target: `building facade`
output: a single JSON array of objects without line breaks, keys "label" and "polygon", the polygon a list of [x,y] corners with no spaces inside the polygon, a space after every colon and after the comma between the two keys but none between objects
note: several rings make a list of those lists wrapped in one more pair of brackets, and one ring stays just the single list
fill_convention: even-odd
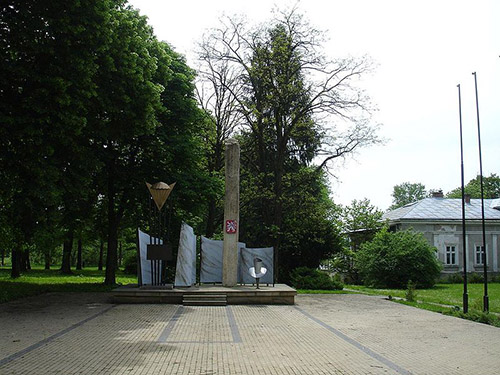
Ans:
[{"label": "building facade", "polygon": [[[462,221],[462,199],[450,199],[444,198],[441,192],[430,198],[424,199],[385,213],[383,217],[388,223],[391,230],[403,230],[411,228],[422,233],[429,243],[437,248],[437,256],[443,265],[443,275],[451,274],[464,271]],[[467,272],[483,272],[484,262],[484,253],[482,244],[481,199],[466,199],[466,256]],[[499,274],[500,264],[500,199],[484,199],[486,238],[486,256],[488,274]]]}]

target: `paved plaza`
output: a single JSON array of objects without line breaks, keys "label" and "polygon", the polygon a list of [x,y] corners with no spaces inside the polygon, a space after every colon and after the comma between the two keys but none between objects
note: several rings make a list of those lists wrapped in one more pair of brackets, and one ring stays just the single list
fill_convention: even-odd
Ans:
[{"label": "paved plaza", "polygon": [[223,307],[190,307],[178,305],[112,305],[108,294],[50,294],[0,305],[0,374],[142,374],[260,374],[464,374],[500,374],[500,329],[398,304],[379,297],[360,295],[298,295],[294,306],[257,306],[234,305]]}]

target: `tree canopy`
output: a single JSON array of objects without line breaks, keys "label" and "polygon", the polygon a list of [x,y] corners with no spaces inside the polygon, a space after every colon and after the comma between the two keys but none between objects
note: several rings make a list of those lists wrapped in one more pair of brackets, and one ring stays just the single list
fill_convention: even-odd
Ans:
[{"label": "tree canopy", "polygon": [[392,195],[393,199],[393,202],[390,208],[392,210],[403,206],[410,203],[426,198],[428,194],[426,190],[425,185],[418,183],[403,182],[403,183],[394,186]]},{"label": "tree canopy", "polygon": [[[493,173],[488,176],[483,176],[483,183],[484,199],[494,199],[500,197],[500,178],[497,174]],[[470,195],[472,199],[473,198],[480,199],[481,195],[480,176],[478,175],[467,183],[464,188],[465,193]],[[457,187],[451,191],[446,194],[446,198],[461,198],[462,196],[461,187]]]},{"label": "tree canopy", "polygon": [[[210,186],[210,178],[203,168],[204,144],[196,126],[203,115],[197,106],[194,94],[194,71],[187,66],[183,57],[173,51],[169,45],[158,41],[144,17],[121,1],[17,1],[13,0],[2,6],[0,46],[5,57],[1,65],[2,82],[1,93],[1,199],[4,204],[1,214],[10,224],[14,259],[25,252],[36,239],[39,244],[45,243],[47,235],[56,241],[65,239],[63,271],[68,271],[73,239],[85,227],[93,228],[92,221],[99,222],[105,228],[107,241],[106,283],[114,284],[117,264],[118,238],[124,224],[137,226],[141,221],[141,207],[146,201],[145,181],[177,181],[177,190],[170,203],[173,213],[172,226],[179,226],[182,218],[200,222],[201,211],[197,209],[205,198],[203,186]],[[19,274],[18,260],[13,259],[13,277]],[[37,235],[41,230],[46,236]]]}]

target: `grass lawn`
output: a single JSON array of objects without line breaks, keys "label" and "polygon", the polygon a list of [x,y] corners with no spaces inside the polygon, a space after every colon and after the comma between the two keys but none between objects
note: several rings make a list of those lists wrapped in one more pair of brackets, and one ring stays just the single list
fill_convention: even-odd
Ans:
[{"label": "grass lawn", "polygon": [[347,294],[356,293],[351,291],[345,290],[317,290],[301,289],[297,289],[297,293],[300,294]]},{"label": "grass lawn", "polygon": [[[427,303],[435,303],[462,307],[463,284],[436,284],[433,288],[416,290],[417,295],[416,300]],[[346,288],[369,294],[381,295],[405,298],[405,290],[399,289],[378,289],[355,285],[346,285]],[[469,308],[481,311],[482,309],[483,292],[484,284],[468,284],[469,304]],[[490,309],[491,312],[500,313],[500,283],[488,283],[488,290]]]},{"label": "grass lawn", "polygon": [[[55,265],[53,270],[45,270],[41,267],[34,266],[33,269],[23,274],[20,278],[14,279],[10,277],[10,268],[0,268],[0,303],[17,299],[49,292],[104,292],[112,290],[115,286],[107,286],[103,284],[104,278],[104,271],[98,271],[96,267],[89,267],[82,270],[73,270],[74,275],[63,275],[57,269]],[[137,283],[137,278],[133,275],[127,275],[120,271],[116,273],[116,283],[123,284]]]}]

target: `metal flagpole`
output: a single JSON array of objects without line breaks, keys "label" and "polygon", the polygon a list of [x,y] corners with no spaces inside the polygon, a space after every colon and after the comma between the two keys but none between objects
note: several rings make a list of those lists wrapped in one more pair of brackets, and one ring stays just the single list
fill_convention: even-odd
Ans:
[{"label": "metal flagpole", "polygon": [[464,178],[463,146],[462,125],[461,97],[460,84],[458,84],[459,113],[460,127],[460,138],[461,160],[461,180],[462,202],[462,226],[463,248],[463,267],[464,271],[463,276],[463,312],[466,313],[468,312],[468,301],[467,278],[467,256],[466,233],[465,206]]},{"label": "metal flagpole", "polygon": [[478,98],[477,79],[476,72],[473,72],[475,83],[476,104],[477,114],[478,136],[479,152],[480,174],[481,200],[482,222],[482,230],[483,246],[481,255],[483,256],[484,287],[483,306],[483,311],[488,312],[489,310],[488,284],[487,281],[487,257],[485,224],[484,207],[484,198],[483,179],[482,164],[481,147],[480,128],[479,113]]}]

